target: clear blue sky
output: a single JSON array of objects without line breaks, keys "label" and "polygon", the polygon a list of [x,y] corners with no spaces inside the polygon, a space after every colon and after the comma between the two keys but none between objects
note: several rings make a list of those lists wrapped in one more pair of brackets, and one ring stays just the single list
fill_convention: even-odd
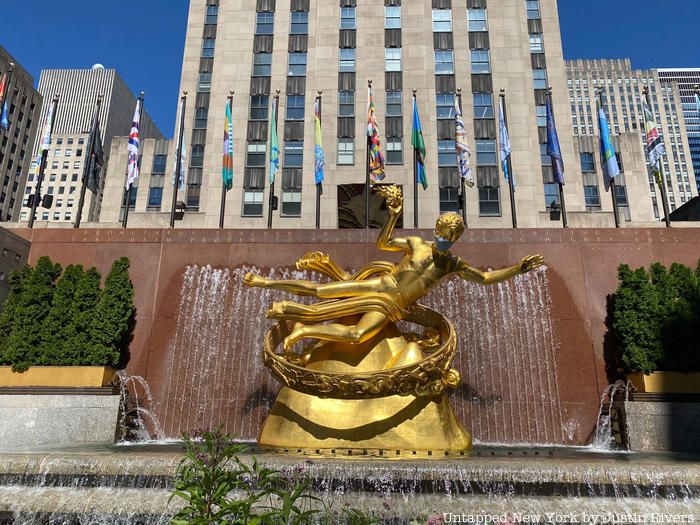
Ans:
[{"label": "clear blue sky", "polygon": [[[188,0],[146,0],[139,2],[125,2],[121,0],[72,0],[65,2],[50,0],[2,0],[0,11],[0,42],[38,80],[41,68],[75,68],[88,67],[99,62],[110,68],[116,68],[134,92],[145,91],[147,109],[167,137],[173,133],[187,14]],[[700,67],[700,0],[559,0],[560,17],[566,58],[613,58],[630,57],[634,67]]]}]

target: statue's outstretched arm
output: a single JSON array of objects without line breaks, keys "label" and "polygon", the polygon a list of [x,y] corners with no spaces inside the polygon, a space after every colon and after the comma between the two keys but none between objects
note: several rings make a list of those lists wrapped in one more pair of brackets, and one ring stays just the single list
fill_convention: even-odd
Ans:
[{"label": "statue's outstretched arm", "polygon": [[508,268],[497,270],[484,272],[472,267],[465,262],[460,260],[457,271],[460,276],[466,280],[485,285],[493,284],[508,280],[520,274],[526,273],[543,265],[544,261],[541,255],[527,256],[518,264]]},{"label": "statue's outstretched arm", "polygon": [[403,198],[399,186],[381,186],[376,190],[379,195],[384,197],[389,213],[389,219],[380,232],[376,244],[379,249],[389,251],[410,251],[410,247],[407,239],[401,238],[392,239],[392,234],[403,207]]}]

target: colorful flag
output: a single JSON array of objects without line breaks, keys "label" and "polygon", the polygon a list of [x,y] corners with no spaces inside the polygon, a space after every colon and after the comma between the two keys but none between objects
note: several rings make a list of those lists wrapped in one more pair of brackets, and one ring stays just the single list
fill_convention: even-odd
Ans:
[{"label": "colorful flag", "polygon": [[504,98],[501,96],[499,107],[499,126],[500,158],[506,181],[510,181],[510,176],[508,168],[508,158],[510,157],[512,149],[511,146],[508,129],[505,122],[505,117]]},{"label": "colorful flag", "polygon": [[613,178],[621,173],[619,167],[612,142],[612,136],[609,124],[603,108],[598,107],[602,164],[606,167],[605,171],[606,179],[608,180]]},{"label": "colorful flag", "polygon": [[[184,124],[180,116],[182,113],[182,100],[178,112],[178,126],[176,132],[176,138],[175,159],[173,171],[173,184],[177,184],[179,190],[183,191],[185,187],[184,181],[185,177],[187,153],[186,148],[186,139],[184,133],[181,134],[181,128]],[[179,181],[177,178],[178,161],[180,168]],[[182,142],[179,141],[182,134]],[[178,151],[180,152],[178,160]]]},{"label": "colorful flag", "polygon": [[700,92],[696,92],[695,95],[695,99],[697,111],[698,115],[697,115],[700,120]]},{"label": "colorful flag", "polygon": [[460,175],[468,187],[473,187],[475,182],[470,164],[470,159],[471,153],[468,146],[465,127],[458,99],[455,99],[455,122],[456,126],[455,139],[455,144]]},{"label": "colorful flag", "polygon": [[278,103],[273,102],[270,123],[270,167],[269,180],[271,185],[274,185],[277,174],[279,170],[279,140],[277,130],[277,119]]},{"label": "colorful flag", "polygon": [[9,122],[8,104],[6,100],[2,106],[2,111],[0,117],[0,128],[5,130],[5,131],[9,130],[10,123]]},{"label": "colorful flag", "polygon": [[423,189],[427,190],[428,184],[425,167],[426,148],[420,120],[416,97],[414,95],[413,102],[413,122],[411,143],[414,149],[416,160],[416,165],[417,169],[415,174],[418,182],[422,185]]},{"label": "colorful flag", "polygon": [[88,155],[89,163],[86,185],[88,189],[94,194],[98,194],[100,189],[101,172],[104,164],[104,154],[100,131],[99,118],[95,123],[95,127],[92,131],[92,138],[90,146],[91,148]]},{"label": "colorful flag", "polygon": [[52,103],[49,107],[42,130],[41,131],[36,163],[36,174],[39,174],[41,167],[41,163],[44,152],[50,150],[51,140],[51,134],[53,125],[54,113],[54,104]]},{"label": "colorful flag", "polygon": [[666,155],[666,150],[658,130],[658,127],[655,121],[654,115],[647,101],[643,97],[643,108],[645,124],[646,144],[648,155],[648,161],[651,168],[656,170],[662,156]]},{"label": "colorful flag", "polygon": [[368,90],[368,119],[367,130],[369,146],[369,159],[370,179],[372,183],[380,183],[385,177],[385,159],[382,151],[381,140],[376,118],[376,116],[371,87]]},{"label": "colorful flag", "polygon": [[141,107],[142,101],[138,98],[135,110],[128,142],[127,180],[126,185],[127,192],[130,188],[139,177],[139,164],[140,142],[140,127]]},{"label": "colorful flag", "polygon": [[324,170],[325,166],[325,156],[323,148],[322,129],[321,124],[320,103],[320,99],[316,98],[314,117],[315,125],[315,179],[316,185],[321,185],[325,178]]},{"label": "colorful flag", "polygon": [[547,154],[551,157],[554,179],[558,184],[565,185],[565,173],[562,153],[555,122],[551,100],[551,97],[548,96],[546,101],[547,131]]},{"label": "colorful flag", "polygon": [[233,129],[231,99],[229,99],[226,104],[225,117],[225,123],[223,147],[222,179],[223,185],[227,191],[231,190],[233,186],[233,155],[234,151],[233,142]]},{"label": "colorful flag", "polygon": [[3,73],[2,77],[0,77],[0,102],[4,103],[5,101],[5,97],[8,86],[7,87],[8,79],[8,73],[6,72],[7,73]]}]

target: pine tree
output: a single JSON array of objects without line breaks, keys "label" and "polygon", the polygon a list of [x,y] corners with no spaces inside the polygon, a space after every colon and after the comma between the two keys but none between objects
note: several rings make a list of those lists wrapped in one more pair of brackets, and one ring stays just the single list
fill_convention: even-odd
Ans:
[{"label": "pine tree", "polygon": [[93,350],[95,342],[92,340],[91,327],[95,316],[98,315],[96,310],[100,300],[101,294],[100,286],[101,276],[94,266],[85,272],[77,284],[73,302],[70,309],[70,321],[66,336],[65,345],[70,357],[67,364],[75,366],[105,366],[109,364],[93,358]]},{"label": "pine tree", "polygon": [[130,322],[135,310],[133,303],[134,290],[128,271],[130,264],[128,258],[121,258],[114,263],[107,278],[94,314],[90,330],[92,346],[91,358],[96,361],[100,361],[105,365],[114,366],[118,365],[121,355],[120,351],[123,338],[128,331]]}]

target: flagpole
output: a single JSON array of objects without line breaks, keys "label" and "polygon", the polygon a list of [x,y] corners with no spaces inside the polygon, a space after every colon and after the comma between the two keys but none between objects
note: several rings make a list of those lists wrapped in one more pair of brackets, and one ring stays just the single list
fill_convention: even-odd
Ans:
[{"label": "flagpole", "polygon": [[[226,201],[227,189],[226,182],[222,180],[222,191],[221,198],[220,213],[219,228],[223,230],[225,219]],[[233,102],[235,93],[232,89],[229,93],[228,101],[231,113],[231,116],[233,113]],[[229,140],[232,145],[233,143],[233,137],[229,135]]]},{"label": "flagpole", "polygon": [[92,160],[94,144],[96,139],[95,135],[97,131],[97,122],[99,117],[99,113],[103,97],[102,93],[98,97],[96,104],[87,145],[87,154],[84,158],[84,162],[81,189],[76,219],[73,227],[77,230],[80,226],[82,217],[82,213],[87,189],[87,183],[90,171],[92,168]]},{"label": "flagpole", "polygon": [[[320,210],[321,202],[322,186],[322,182],[316,184],[316,229],[320,229]],[[318,104],[318,113],[319,123],[322,123],[322,93],[319,89],[317,98]]]},{"label": "flagpole", "polygon": [[183,177],[182,170],[182,152],[184,136],[185,113],[187,97],[187,91],[184,91],[181,100],[181,109],[179,118],[178,141],[178,146],[175,151],[176,157],[176,167],[175,178],[173,188],[173,193],[170,218],[170,227],[172,230],[175,226],[175,217],[178,193],[181,178]]},{"label": "flagpole", "polygon": [[[567,217],[565,197],[564,192],[564,188],[562,182],[558,180],[557,182],[559,191],[561,210],[562,222],[563,228],[568,228],[568,221]],[[547,96],[550,108],[552,112],[552,118],[554,113],[553,104],[552,92],[552,88],[550,85],[547,89]]]},{"label": "flagpole", "polygon": [[[366,140],[366,170],[365,193],[365,229],[370,229],[370,194],[371,190],[370,167],[370,156],[371,138],[366,130],[367,139]],[[371,97],[372,80],[368,80],[368,95]],[[372,101],[368,100],[368,109],[371,102]]]},{"label": "flagpole", "polygon": [[[43,182],[49,149],[44,149],[40,160],[38,176],[33,200],[31,208],[28,226],[31,230],[33,228],[36,216],[37,209],[41,195],[41,189]],[[57,110],[59,99],[59,95],[55,93],[52,103],[53,107],[50,111],[52,116],[52,120],[48,135],[52,134],[56,120]]]},{"label": "flagpole", "polygon": [[[267,225],[268,229],[272,229],[273,222],[273,218],[275,195],[275,190],[276,174],[275,176],[275,180],[271,180],[270,187],[269,201],[268,210],[268,223]],[[275,103],[275,131],[279,137],[278,123],[279,119],[279,108],[280,90],[276,90]],[[279,151],[278,153],[278,160],[279,158]]]},{"label": "flagpole", "polygon": [[[515,196],[514,176],[512,168],[511,155],[510,153],[506,160],[508,172],[508,177],[510,200],[512,219],[512,224],[514,229],[518,228],[516,209]],[[505,89],[500,89],[500,97],[502,101],[502,105],[503,117],[506,130],[508,130],[508,119],[506,106]]]},{"label": "flagpole", "polygon": [[[467,187],[465,178],[461,176],[461,172],[460,175],[461,197],[461,205],[462,217],[466,228],[468,228],[467,213]],[[457,92],[458,103],[461,113],[462,111],[462,89],[458,87]]]},{"label": "flagpole", "polygon": [[[608,175],[609,180],[613,206],[615,225],[616,228],[620,228],[620,224],[619,211],[618,205],[616,197],[616,191],[615,176],[611,177]],[[597,88],[597,101],[599,109],[601,108],[605,111],[602,100],[602,88]],[[600,139],[602,145],[602,132],[600,122],[600,116],[599,118],[599,134],[601,135]],[[601,164],[602,169],[606,171],[607,167]]]},{"label": "flagpole", "polygon": [[[10,87],[13,75],[14,68],[16,64],[10,61],[9,66],[7,73],[7,78],[3,98],[0,102],[0,119],[4,111],[4,107],[10,96]],[[0,131],[2,131],[2,127],[0,124]],[[6,131],[9,132],[9,125]],[[9,118],[9,108],[8,110],[8,120]]]},{"label": "flagpole", "polygon": [[[129,188],[126,192],[126,202],[124,215],[122,225],[123,228],[127,228],[131,196],[133,185],[133,184],[129,184]],[[143,109],[145,97],[145,93],[141,91],[139,99],[140,100],[139,119],[139,145],[140,143],[140,132],[143,113]],[[139,157],[136,162],[140,164],[140,158],[141,156],[139,151]],[[128,180],[128,167],[127,169],[127,182]]]},{"label": "flagpole", "polygon": [[[414,204],[414,228],[418,230],[418,214],[419,210],[418,197],[418,184],[417,180],[418,172],[418,153],[416,148],[414,145],[413,150],[413,182]],[[414,112],[417,105],[417,90],[413,88],[412,92]]]},{"label": "flagpole", "polygon": [[[660,188],[663,208],[665,217],[664,218],[667,229],[671,227],[670,215],[667,198],[667,188],[663,168],[663,162],[659,157],[658,165],[659,166],[657,183]],[[645,98],[647,106],[652,113],[654,112],[650,99],[648,86],[643,87],[643,94]],[[646,117],[643,114],[645,126],[645,134],[646,132]]]}]

